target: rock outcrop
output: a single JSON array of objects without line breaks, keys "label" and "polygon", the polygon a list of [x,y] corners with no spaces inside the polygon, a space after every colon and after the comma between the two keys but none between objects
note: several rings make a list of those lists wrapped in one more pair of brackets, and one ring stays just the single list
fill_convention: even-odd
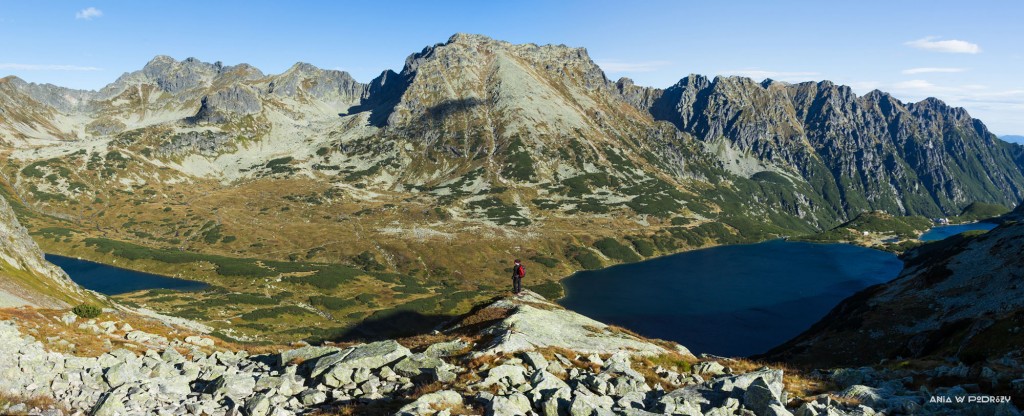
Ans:
[{"label": "rock outcrop", "polygon": [[81,288],[71,280],[63,270],[45,260],[44,254],[18,220],[13,209],[5,198],[0,195],[0,307],[29,306],[58,308],[66,307],[73,302],[94,299],[95,295]]}]

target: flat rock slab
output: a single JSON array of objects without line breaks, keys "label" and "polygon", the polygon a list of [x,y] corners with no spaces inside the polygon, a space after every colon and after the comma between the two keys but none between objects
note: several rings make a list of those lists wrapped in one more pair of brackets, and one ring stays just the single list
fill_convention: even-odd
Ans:
[{"label": "flat rock slab", "polygon": [[556,347],[570,349],[582,354],[605,353],[611,351],[625,350],[637,355],[658,355],[668,351],[663,347],[620,331],[614,331],[604,324],[577,313],[565,309],[530,291],[524,291],[521,297],[505,298],[494,303],[487,308],[512,309],[511,314],[501,322],[485,330],[482,334],[494,336],[494,342],[480,350],[486,353],[508,353],[533,350],[548,347]]}]

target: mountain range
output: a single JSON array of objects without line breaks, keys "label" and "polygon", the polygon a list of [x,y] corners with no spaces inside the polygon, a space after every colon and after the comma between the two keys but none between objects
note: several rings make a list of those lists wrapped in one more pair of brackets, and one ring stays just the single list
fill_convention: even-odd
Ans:
[{"label": "mountain range", "polygon": [[[307,302],[309,283],[289,284],[288,274],[324,270],[339,264],[371,273],[402,275],[407,286],[366,279],[331,296],[370,291],[378,297],[360,310],[325,315],[346,325],[376,311],[452,293],[483,293],[504,286],[509,260],[528,258],[534,283],[551,282],[580,270],[716,244],[747,242],[825,231],[871,210],[896,215],[953,216],[975,202],[1014,207],[1024,196],[1024,147],[1000,140],[967,112],[933,98],[906,104],[879,90],[858,97],[850,88],[827,81],[794,84],[737,77],[687,76],[668,88],[640,87],[628,79],[610,80],[584,49],[557,45],[512,44],[478,35],[460,34],[409,56],[400,72],[387,71],[364,85],[345,73],[300,63],[280,74],[267,74],[247,64],[229,65],[160,56],[95,92],[28,83],[14,77],[0,78],[0,151],[8,162],[0,167],[0,187],[44,250],[165,274],[183,274],[241,292]],[[173,302],[162,307],[182,313],[194,310]]]}]

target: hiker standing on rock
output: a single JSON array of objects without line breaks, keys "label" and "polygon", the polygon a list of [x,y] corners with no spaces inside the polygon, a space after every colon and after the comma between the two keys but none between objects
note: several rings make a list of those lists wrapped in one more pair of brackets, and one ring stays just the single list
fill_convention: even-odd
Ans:
[{"label": "hiker standing on rock", "polygon": [[520,295],[522,289],[521,285],[522,279],[525,275],[525,270],[520,260],[516,259],[514,263],[512,278],[513,282],[513,291],[516,295]]}]

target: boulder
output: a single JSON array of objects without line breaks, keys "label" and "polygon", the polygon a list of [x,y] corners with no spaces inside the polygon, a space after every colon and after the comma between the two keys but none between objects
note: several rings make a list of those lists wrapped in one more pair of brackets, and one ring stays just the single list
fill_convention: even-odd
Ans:
[{"label": "boulder", "polygon": [[104,379],[110,388],[116,388],[129,382],[136,380],[137,376],[137,369],[134,369],[123,361],[108,368],[104,374]]},{"label": "boulder", "polygon": [[318,390],[312,389],[307,389],[299,394],[298,398],[300,402],[304,406],[309,407],[321,404],[327,401],[327,397],[326,393]]},{"label": "boulder", "polygon": [[485,388],[500,382],[505,381],[510,385],[515,386],[521,385],[526,383],[525,370],[522,366],[503,364],[489,370],[485,379],[476,385],[479,388]]},{"label": "boulder", "polygon": [[421,353],[408,356],[404,358],[394,365],[394,372],[403,376],[413,378],[418,377],[424,374],[435,374],[438,368],[446,366],[445,362],[438,358],[426,355]]},{"label": "boulder", "polygon": [[432,357],[440,358],[452,356],[452,355],[462,351],[471,346],[471,344],[461,339],[456,339],[451,341],[436,343],[429,346],[424,350],[423,354]]},{"label": "boulder", "polygon": [[219,377],[213,382],[211,393],[215,396],[221,395],[226,396],[236,401],[246,397],[252,394],[256,386],[256,381],[254,377],[244,374],[224,374]]},{"label": "boulder", "polygon": [[513,416],[524,415],[533,410],[529,399],[524,395],[520,393],[516,393],[508,396],[496,396],[489,403],[487,407],[486,415],[491,416]]},{"label": "boulder", "polygon": [[328,371],[337,372],[349,369],[376,369],[410,355],[410,351],[393,340],[386,340],[367,344],[361,345],[332,354],[327,355],[319,359],[314,366],[311,376],[315,377]]},{"label": "boulder", "polygon": [[743,398],[743,405],[747,408],[751,410],[757,415],[764,415],[768,413],[769,409],[773,405],[782,406],[780,398],[770,387],[767,383],[764,378],[756,378],[746,389]]},{"label": "boulder", "polygon": [[404,406],[398,411],[398,415],[407,416],[429,415],[434,413],[437,408],[462,406],[463,402],[463,397],[458,393],[451,390],[443,390],[437,392],[425,394],[413,402]]},{"label": "boulder", "polygon": [[197,336],[189,336],[185,338],[185,342],[198,346],[203,347],[213,347],[215,344],[214,340],[209,338]]},{"label": "boulder", "polygon": [[719,363],[715,361],[706,361],[695,364],[691,370],[695,374],[707,377],[709,376],[712,377],[720,375],[725,374],[725,367]]},{"label": "boulder", "polygon": [[266,395],[259,393],[246,401],[243,409],[246,416],[268,416],[270,412],[270,407],[271,405],[270,400]]},{"label": "boulder", "polygon": [[89,414],[92,416],[120,416],[126,414],[126,410],[122,402],[122,398],[112,392],[102,394],[99,399],[92,408]]},{"label": "boulder", "polygon": [[526,363],[534,370],[543,370],[547,368],[549,364],[547,360],[539,352],[533,351],[528,351],[521,354],[524,361]]},{"label": "boulder", "polygon": [[278,356],[278,366],[284,366],[293,362],[303,362],[339,352],[341,351],[341,348],[330,346],[308,346],[282,352]]}]

